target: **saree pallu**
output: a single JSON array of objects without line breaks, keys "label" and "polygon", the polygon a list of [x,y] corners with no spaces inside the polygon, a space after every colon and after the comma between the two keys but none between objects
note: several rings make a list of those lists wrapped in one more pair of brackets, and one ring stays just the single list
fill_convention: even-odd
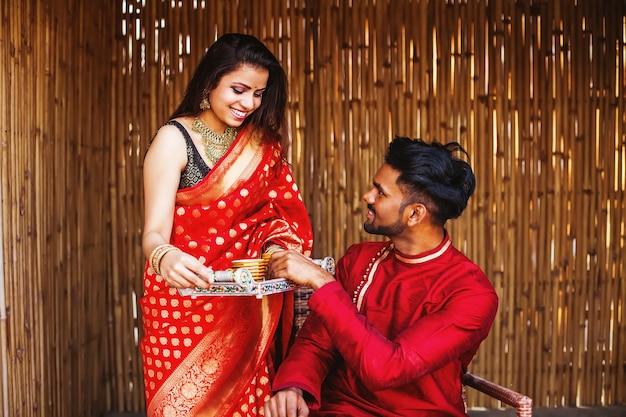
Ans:
[{"label": "saree pallu", "polygon": [[[270,394],[270,377],[273,373],[272,357],[269,353],[279,322],[286,331],[282,333],[287,340],[293,317],[293,293],[271,295],[262,298],[203,296],[197,298],[183,297],[152,271],[146,262],[144,277],[144,297],[140,300],[144,333],[140,348],[142,353],[148,417],[163,416],[241,416],[261,414],[263,404]],[[171,243],[218,271],[231,267],[232,259],[258,258],[270,243],[311,255],[312,233],[309,218],[289,168],[278,145],[264,140],[249,127],[242,131],[229,151],[200,183],[177,193]],[[282,340],[282,349],[286,348],[286,340]]]}]

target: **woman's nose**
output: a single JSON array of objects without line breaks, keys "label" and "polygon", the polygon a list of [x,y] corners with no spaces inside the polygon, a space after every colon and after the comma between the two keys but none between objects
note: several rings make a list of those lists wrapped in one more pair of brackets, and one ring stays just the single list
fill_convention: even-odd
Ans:
[{"label": "woman's nose", "polygon": [[254,94],[244,94],[241,100],[243,106],[248,110],[254,108],[255,103],[255,99]]}]

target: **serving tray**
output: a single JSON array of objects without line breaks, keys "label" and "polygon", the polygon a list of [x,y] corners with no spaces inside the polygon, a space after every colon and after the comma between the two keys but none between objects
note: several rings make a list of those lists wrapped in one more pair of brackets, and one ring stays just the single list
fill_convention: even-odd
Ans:
[{"label": "serving tray", "polygon": [[[222,271],[212,271],[214,282],[209,288],[187,288],[178,290],[180,295],[195,298],[199,296],[254,296],[258,298],[268,295],[289,291],[298,287],[298,285],[284,278],[278,278],[259,281],[254,280],[251,273],[245,268],[238,268]],[[331,257],[326,257],[322,259],[312,259],[312,261],[328,272],[334,275],[335,271],[335,260]]]}]

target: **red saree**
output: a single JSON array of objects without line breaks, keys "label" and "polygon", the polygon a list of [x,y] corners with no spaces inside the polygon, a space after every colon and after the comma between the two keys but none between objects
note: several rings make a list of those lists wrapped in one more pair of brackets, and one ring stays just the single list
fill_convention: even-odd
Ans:
[{"label": "red saree", "polygon": [[[142,353],[148,417],[257,415],[262,413],[263,404],[270,395],[270,375],[273,371],[269,351],[282,314],[284,327],[289,328],[293,315],[293,295],[289,293],[272,295],[257,299],[253,297],[182,297],[146,265],[144,276],[144,297],[140,300],[144,333],[140,348]],[[288,166],[283,160],[280,146],[262,140],[250,127],[242,131],[229,151],[200,183],[191,188],[179,190],[177,194],[171,243],[196,257],[215,270],[228,269],[234,259],[259,257],[267,245],[273,243],[311,255],[312,233],[308,216]]]}]

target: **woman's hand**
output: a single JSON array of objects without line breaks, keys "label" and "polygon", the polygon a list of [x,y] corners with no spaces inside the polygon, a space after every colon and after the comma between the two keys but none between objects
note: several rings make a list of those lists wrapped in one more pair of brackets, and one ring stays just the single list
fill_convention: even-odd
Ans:
[{"label": "woman's hand", "polygon": [[180,289],[189,288],[207,288],[213,283],[212,270],[204,265],[196,258],[180,250],[174,250],[167,252],[161,259],[160,264],[160,268],[161,275],[171,287]]},{"label": "woman's hand", "polygon": [[301,389],[293,387],[282,390],[278,392],[267,401],[264,406],[264,413],[265,417],[307,417],[309,414],[309,409],[304,399],[303,394]]}]

